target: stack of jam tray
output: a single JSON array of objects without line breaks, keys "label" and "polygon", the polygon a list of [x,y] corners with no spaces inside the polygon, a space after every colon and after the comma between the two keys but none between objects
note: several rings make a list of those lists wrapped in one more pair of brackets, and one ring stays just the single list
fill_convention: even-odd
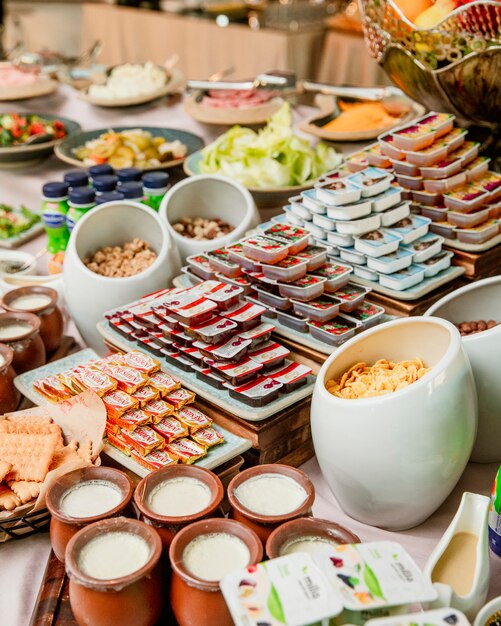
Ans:
[{"label": "stack of jam tray", "polygon": [[290,351],[271,337],[273,325],[261,320],[265,307],[241,299],[242,291],[240,287],[215,281],[205,281],[199,285],[184,290],[174,289],[159,292],[106,315],[107,321],[97,325],[105,340],[121,349],[129,350],[138,344],[144,349],[167,362],[167,367],[190,389],[202,395],[216,404],[242,418],[256,421],[267,417],[310,395],[314,381],[310,368],[290,358]]},{"label": "stack of jam tray", "polygon": [[205,278],[214,277],[240,289],[248,304],[264,307],[263,316],[273,319],[277,333],[288,337],[291,333],[284,333],[283,328],[294,331],[294,340],[306,343],[326,354],[361,330],[380,322],[385,310],[364,301],[370,289],[348,283],[353,271],[352,266],[328,259],[327,247],[309,243],[312,237],[309,230],[284,223],[274,223],[265,226],[259,235],[248,237],[227,247],[209,251],[205,254],[188,258],[184,272],[195,284]]},{"label": "stack of jam tray", "polygon": [[160,369],[160,362],[147,354],[136,350],[122,354],[118,353],[101,359],[91,350],[84,350],[66,358],[18,376],[15,381],[16,386],[35,403],[60,402],[85,390],[92,390],[102,398],[107,414],[105,453],[138,475],[143,476],[155,469],[178,463],[196,463],[209,469],[220,465],[248,449],[251,444],[219,427],[214,427],[212,419],[195,404],[195,393],[183,388],[178,380],[167,371]]}]

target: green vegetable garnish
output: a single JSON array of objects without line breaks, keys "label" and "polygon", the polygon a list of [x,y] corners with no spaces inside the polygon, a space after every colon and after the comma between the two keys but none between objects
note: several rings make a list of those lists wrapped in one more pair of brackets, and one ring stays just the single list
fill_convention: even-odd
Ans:
[{"label": "green vegetable garnish", "polygon": [[302,185],[339,165],[343,158],[333,149],[321,143],[313,149],[309,142],[293,134],[292,127],[292,118],[289,104],[285,103],[270,119],[265,127],[257,132],[247,128],[235,126],[225,133],[214,142],[203,149],[202,154],[201,172],[222,174],[234,179],[248,187],[261,188],[271,188]]},{"label": "green vegetable garnish", "polygon": [[40,221],[40,217],[22,205],[18,210],[4,204],[0,204],[0,240],[4,240],[15,236],[27,230],[36,223]]}]

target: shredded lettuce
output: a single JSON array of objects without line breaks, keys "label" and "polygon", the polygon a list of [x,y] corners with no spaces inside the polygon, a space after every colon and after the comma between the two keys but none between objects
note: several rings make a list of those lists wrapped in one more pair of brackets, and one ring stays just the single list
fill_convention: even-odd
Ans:
[{"label": "shredded lettuce", "polygon": [[250,188],[270,188],[303,185],[308,181],[318,178],[321,174],[338,166],[343,158],[332,148],[320,143],[314,149],[308,141],[293,134],[291,109],[288,103],[284,103],[280,109],[272,116],[264,128],[256,132],[248,128],[234,126],[215,141],[202,150],[203,157],[200,168],[202,173],[216,173],[228,176]]}]

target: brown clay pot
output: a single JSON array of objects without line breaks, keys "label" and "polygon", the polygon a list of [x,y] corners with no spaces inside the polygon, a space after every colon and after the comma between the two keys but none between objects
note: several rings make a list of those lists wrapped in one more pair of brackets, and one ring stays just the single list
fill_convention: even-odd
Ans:
[{"label": "brown clay pot", "polygon": [[[184,527],[194,522],[204,519],[222,516],[220,506],[224,496],[224,489],[220,479],[212,471],[190,465],[176,465],[154,471],[141,480],[137,486],[134,495],[134,502],[140,512],[140,519],[155,528],[162,541],[164,552],[168,550],[175,535]],[[181,517],[171,517],[161,515],[151,510],[148,504],[150,494],[156,486],[167,480],[180,477],[190,477],[201,481],[210,489],[212,497],[211,502],[207,507],[195,514]]]},{"label": "brown clay pot", "polygon": [[202,580],[190,573],[184,565],[183,556],[186,546],[193,540],[205,534],[220,533],[226,533],[235,536],[244,541],[250,552],[250,565],[260,562],[263,554],[261,542],[254,532],[244,525],[234,521],[222,518],[199,521],[183,528],[174,538],[171,544],[169,552],[172,570],[171,588],[170,595],[172,609],[179,626],[233,626],[233,621],[219,587],[219,582]]},{"label": "brown clay pot", "polygon": [[[48,488],[46,496],[46,505],[51,514],[50,535],[52,548],[56,556],[61,562],[65,562],[65,553],[67,545],[71,538],[84,527],[98,521],[130,513],[130,505],[134,489],[132,481],[124,472],[113,468],[105,467],[87,467],[72,471],[59,477]],[[113,483],[121,492],[123,496],[121,502],[114,508],[98,516],[79,518],[70,517],[63,513],[60,507],[61,498],[71,487],[89,480],[101,480]]]},{"label": "brown clay pot", "polygon": [[0,327],[6,326],[12,323],[20,323],[28,325],[31,328],[22,335],[14,335],[11,337],[2,336],[2,342],[12,348],[14,354],[12,362],[12,365],[17,374],[39,367],[45,363],[46,355],[45,347],[39,333],[41,323],[39,318],[35,315],[31,313],[19,312],[7,312],[0,314]]},{"label": "brown clay pot", "polygon": [[[251,528],[259,537],[265,547],[269,535],[280,525],[290,520],[302,517],[311,516],[311,510],[315,497],[314,487],[308,476],[300,470],[287,465],[279,464],[266,464],[249,468],[238,474],[232,480],[228,486],[228,497],[231,507],[229,516]],[[299,483],[307,493],[307,498],[299,508],[286,514],[269,516],[254,512],[243,505],[235,495],[235,490],[246,481],[257,476],[270,473],[277,474],[289,477]]]},{"label": "brown clay pot", "polygon": [[[58,293],[54,289],[43,286],[28,286],[15,289],[6,293],[2,298],[1,305],[8,311],[16,312],[25,310],[24,311],[35,314],[39,317],[41,322],[40,335],[44,343],[47,353],[52,353],[60,346],[62,338],[64,325],[62,313],[57,305],[58,297]],[[15,300],[19,297],[36,294],[44,295],[50,298],[50,302],[43,306],[37,308],[21,309],[14,307]]]},{"label": "brown clay pot", "polygon": [[0,415],[8,412],[15,411],[19,403],[20,397],[20,393],[14,385],[13,381],[16,375],[16,373],[11,364],[13,360],[14,354],[13,350],[8,346],[0,343],[0,362],[3,362],[0,366]]},{"label": "brown clay pot", "polygon": [[[159,618],[162,610],[162,594],[159,562],[162,550],[160,538],[155,531],[142,522],[121,517],[96,522],[83,528],[72,537],[67,547],[66,570],[70,580],[69,593],[71,608],[78,626],[122,626],[129,624],[136,626],[153,626]],[[98,536],[110,532],[128,532],[138,535],[148,543],[151,549],[149,561],[141,568],[129,575],[109,580],[103,580],[92,577],[82,571],[79,565],[79,556],[82,549],[88,542]]]},{"label": "brown clay pot", "polygon": [[295,540],[307,537],[317,537],[324,539],[333,544],[344,544],[361,543],[358,536],[342,526],[333,522],[327,520],[310,517],[305,517],[292,520],[285,523],[274,530],[270,535],[266,543],[266,555],[271,559],[281,556],[283,547]]}]

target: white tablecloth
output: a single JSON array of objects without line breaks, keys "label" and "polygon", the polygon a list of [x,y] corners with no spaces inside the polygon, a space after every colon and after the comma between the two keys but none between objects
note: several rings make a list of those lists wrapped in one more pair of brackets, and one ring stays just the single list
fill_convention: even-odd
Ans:
[{"label": "white tablecloth", "polygon": [[[312,459],[302,467],[314,481],[317,495],[313,509],[315,516],[336,521],[347,526],[364,540],[391,539],[401,542],[420,566],[424,565],[438,539],[446,528],[459,504],[463,491],[471,491],[488,495],[497,469],[495,464],[484,465],[474,464],[469,465],[457,488],[440,509],[427,521],[417,528],[399,533],[391,533],[361,524],[347,517],[340,509],[322,477],[316,460]],[[25,102],[20,106],[0,105],[0,113],[15,110],[57,113],[80,121],[84,129],[89,129],[119,125],[156,125],[183,129],[197,133],[209,141],[220,133],[223,129],[200,125],[184,115],[181,103],[177,100],[162,101],[154,105],[120,110],[99,109],[78,100],[68,88],[62,88],[53,96]],[[28,626],[30,618],[45,568],[49,550],[49,538],[46,534],[0,545],[0,626]],[[0,201],[10,204],[23,203],[30,207],[37,207],[40,202],[41,187],[44,182],[61,179],[64,171],[68,168],[53,157],[40,165],[26,170],[0,171]],[[491,554],[491,584],[489,596],[501,595],[501,559]],[[40,237],[23,247],[33,252],[44,246],[44,238]],[[295,121],[311,113],[311,109],[299,108],[295,113]]]}]

